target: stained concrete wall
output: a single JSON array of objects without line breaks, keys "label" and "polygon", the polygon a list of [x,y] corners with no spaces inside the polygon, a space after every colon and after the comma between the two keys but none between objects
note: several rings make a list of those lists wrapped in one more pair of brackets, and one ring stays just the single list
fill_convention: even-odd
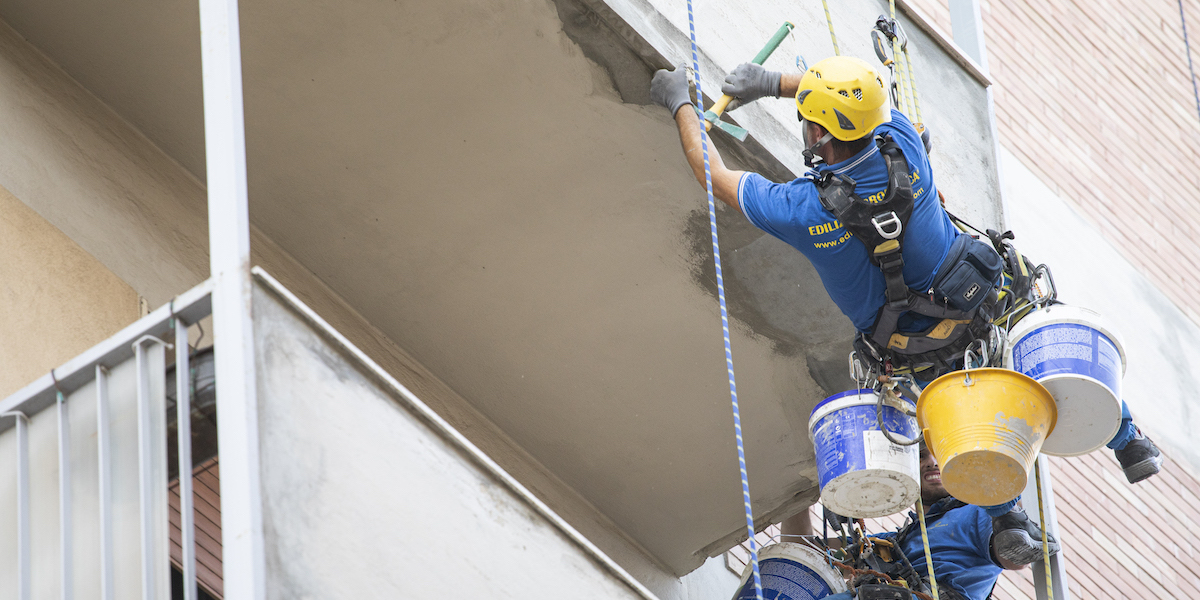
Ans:
[{"label": "stained concrete wall", "polygon": [[266,587],[270,598],[430,598],[451,596],[489,598],[645,598],[605,568],[541,514],[413,410],[313,329],[267,290],[254,289],[254,305],[267,574]]}]

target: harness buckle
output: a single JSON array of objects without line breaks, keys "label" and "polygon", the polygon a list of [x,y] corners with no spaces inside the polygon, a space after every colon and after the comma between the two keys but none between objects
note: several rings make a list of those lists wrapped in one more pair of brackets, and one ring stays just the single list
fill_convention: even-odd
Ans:
[{"label": "harness buckle", "polygon": [[900,218],[894,211],[873,216],[871,222],[880,236],[886,239],[894,239],[900,236],[903,231],[903,224]]}]

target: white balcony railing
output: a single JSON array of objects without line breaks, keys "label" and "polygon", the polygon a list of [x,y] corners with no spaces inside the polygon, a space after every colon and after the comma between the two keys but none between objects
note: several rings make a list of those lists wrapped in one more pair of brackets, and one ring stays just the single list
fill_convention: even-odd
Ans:
[{"label": "white balcony railing", "polygon": [[[189,374],[188,327],[211,314],[211,284],[205,282],[0,402],[0,490],[11,488],[16,493],[0,495],[0,514],[15,514],[17,519],[0,522],[0,539],[16,539],[15,548],[5,543],[0,550],[0,581],[14,581],[17,600],[51,597],[70,599],[78,595],[109,600],[116,598],[170,598],[170,541],[167,456],[166,349],[175,348],[175,373]],[[192,501],[191,402],[190,377],[176,377],[177,443],[181,557],[177,558],[185,579],[186,599],[195,598],[195,554]],[[15,549],[14,560],[4,560]]]}]

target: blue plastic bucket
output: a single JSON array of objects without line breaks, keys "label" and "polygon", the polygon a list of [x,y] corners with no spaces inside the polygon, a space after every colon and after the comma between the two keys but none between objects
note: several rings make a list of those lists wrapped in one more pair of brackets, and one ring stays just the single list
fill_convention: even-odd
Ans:
[{"label": "blue plastic bucket", "polygon": [[[919,471],[919,452],[917,446],[901,446],[890,441],[880,429],[876,411],[878,396],[871,390],[851,390],[827,398],[813,409],[809,423],[810,436],[814,445],[822,505],[837,514],[857,518],[875,518],[897,513],[914,503],[920,494]],[[915,408],[906,401],[887,398],[882,408],[883,424],[897,439],[913,439],[920,434],[917,420],[905,413]]]},{"label": "blue plastic bucket", "polygon": [[[764,600],[817,600],[846,590],[846,584],[836,569],[829,565],[824,555],[811,547],[799,543],[783,542],[763,547],[760,551],[759,560]],[[734,600],[754,600],[756,596],[751,564],[744,568],[738,593],[734,596]]]},{"label": "blue plastic bucket", "polygon": [[1042,453],[1061,456],[1077,456],[1099,449],[1112,439],[1119,428],[1121,419],[1121,382],[1125,369],[1125,356],[1119,337],[1104,325],[1100,315],[1087,309],[1064,305],[1055,305],[1031,313],[1012,327],[1009,333],[1010,348],[1005,358],[1009,367],[1038,381],[1051,393],[1057,405],[1057,424],[1044,443]]}]

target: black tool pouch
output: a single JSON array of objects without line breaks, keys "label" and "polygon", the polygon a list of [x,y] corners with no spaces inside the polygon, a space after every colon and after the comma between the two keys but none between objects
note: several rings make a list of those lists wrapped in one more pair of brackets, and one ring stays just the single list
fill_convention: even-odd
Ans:
[{"label": "black tool pouch", "polygon": [[966,312],[974,310],[991,294],[997,283],[1003,270],[1003,261],[990,245],[967,235],[960,235],[955,241],[934,283],[933,290],[935,300],[943,302],[956,309]]}]

